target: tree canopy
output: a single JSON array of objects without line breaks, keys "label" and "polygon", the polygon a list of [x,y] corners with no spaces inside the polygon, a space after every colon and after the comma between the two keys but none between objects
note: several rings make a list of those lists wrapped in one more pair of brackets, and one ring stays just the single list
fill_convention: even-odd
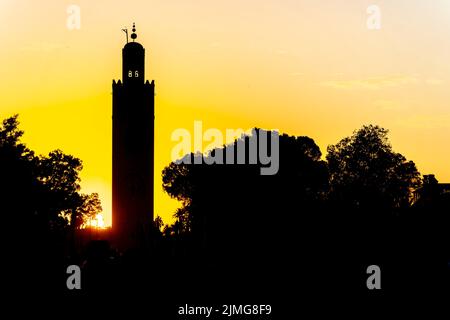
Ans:
[{"label": "tree canopy", "polygon": [[81,194],[79,173],[83,167],[80,159],[66,154],[59,150],[52,151],[47,156],[37,155],[20,141],[23,133],[19,128],[18,115],[15,116],[5,119],[0,127],[0,183],[1,211],[3,219],[14,225],[35,230],[61,230],[67,227],[79,228],[87,218],[94,216],[101,211],[101,205],[97,194]]},{"label": "tree canopy", "polygon": [[[218,252],[232,250],[235,254],[246,251],[246,246],[253,249],[264,248],[263,243],[271,243],[283,223],[291,223],[294,228],[297,218],[311,216],[317,211],[326,194],[328,183],[328,174],[325,162],[321,160],[321,153],[319,148],[310,137],[295,137],[284,134],[279,137],[279,171],[273,175],[260,175],[261,163],[251,164],[189,164],[173,162],[163,171],[163,187],[170,196],[182,202],[182,207],[175,214],[177,221],[173,226],[175,233],[191,231],[196,241],[206,246],[213,247],[213,251]],[[209,155],[222,148],[220,154],[225,155],[230,147],[236,150],[238,143],[243,142],[248,147],[250,136],[244,136],[231,144],[212,150]],[[191,158],[199,155],[190,154]]]},{"label": "tree canopy", "polygon": [[393,151],[388,139],[388,130],[375,125],[367,125],[354,132],[352,136],[342,139],[339,143],[328,147],[327,161],[330,174],[331,197],[340,204],[357,209],[381,209],[404,208],[410,205],[413,190],[417,189],[421,183],[420,175],[414,162],[406,160],[404,156]]},{"label": "tree canopy", "polygon": [[[393,151],[388,139],[388,131],[378,126],[368,125],[354,132],[352,136],[343,139],[335,145],[329,146],[326,161],[321,160],[322,154],[312,138],[289,136],[284,134],[279,137],[279,172],[272,176],[261,176],[258,169],[261,164],[230,165],[226,164],[192,164],[195,162],[172,162],[163,170],[163,188],[172,197],[182,202],[182,206],[174,215],[176,222],[164,230],[166,234],[191,233],[208,244],[226,242],[222,247],[230,247],[233,242],[237,242],[236,247],[246,242],[269,241],[271,235],[285,236],[291,234],[312,234],[315,226],[315,232],[328,228],[326,235],[330,236],[339,224],[342,228],[348,223],[343,213],[354,212],[375,212],[387,214],[410,207],[413,193],[421,184],[420,175],[414,163],[408,160],[402,155]],[[226,154],[226,149],[235,148],[240,141],[248,142],[249,136],[244,136],[229,145],[223,147],[220,154]],[[208,154],[213,154],[220,148],[216,148]],[[291,233],[283,228],[293,229]],[[190,154],[191,159],[198,155]]]}]

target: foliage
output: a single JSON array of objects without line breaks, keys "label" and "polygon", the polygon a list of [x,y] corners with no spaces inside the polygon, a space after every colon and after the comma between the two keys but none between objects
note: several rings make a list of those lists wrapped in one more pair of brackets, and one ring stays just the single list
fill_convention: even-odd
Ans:
[{"label": "foliage", "polygon": [[330,175],[331,195],[334,200],[356,208],[394,208],[409,207],[412,195],[412,191],[419,187],[421,182],[419,173],[414,162],[406,160],[404,156],[393,151],[388,139],[388,130],[377,126],[364,126],[350,137],[342,139],[338,144],[329,146],[327,158]]},{"label": "foliage", "polygon": [[59,150],[52,151],[46,156],[38,156],[20,141],[24,131],[19,130],[18,116],[16,115],[4,120],[0,130],[0,181],[1,211],[10,223],[32,228],[39,227],[48,230],[60,230],[69,226],[73,228],[79,228],[86,219],[95,215],[101,211],[101,205],[97,194],[86,195],[80,193],[80,182],[79,173],[82,168],[82,160],[66,154]]}]

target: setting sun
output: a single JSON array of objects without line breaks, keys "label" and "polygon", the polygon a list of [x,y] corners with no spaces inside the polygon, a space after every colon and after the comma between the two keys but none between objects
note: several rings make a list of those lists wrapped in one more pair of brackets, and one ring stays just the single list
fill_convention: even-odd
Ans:
[{"label": "setting sun", "polygon": [[104,214],[97,214],[95,217],[95,218],[89,220],[88,227],[90,227],[102,229],[106,227],[104,222],[103,215]]}]

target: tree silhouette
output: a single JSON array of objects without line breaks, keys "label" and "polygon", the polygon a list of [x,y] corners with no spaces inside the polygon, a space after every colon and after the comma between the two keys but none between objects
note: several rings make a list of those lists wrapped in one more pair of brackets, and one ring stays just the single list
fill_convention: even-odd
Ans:
[{"label": "tree silhouette", "polygon": [[[66,257],[74,253],[73,248],[74,231],[84,223],[85,219],[102,211],[98,195],[94,193],[89,195],[80,193],[79,173],[82,168],[81,160],[57,150],[51,152],[46,156],[38,156],[20,141],[23,133],[19,128],[18,115],[4,120],[0,128],[0,209],[2,225],[2,234],[8,241],[3,257],[7,262],[7,274],[15,274],[11,278],[14,282],[11,287],[20,290],[26,287],[28,291],[43,288],[64,288],[65,269],[67,264]],[[37,276],[33,278],[22,276],[29,273],[31,267]]]},{"label": "tree silhouette", "polygon": [[331,197],[339,203],[353,209],[376,210],[380,211],[396,208],[405,208],[410,206],[412,198],[412,192],[421,185],[420,175],[414,163],[406,160],[404,156],[393,151],[387,137],[388,131],[378,126],[369,125],[361,128],[350,137],[342,139],[338,144],[329,146],[327,158],[330,175]]},{"label": "tree silhouette", "polygon": [[[320,149],[310,137],[295,137],[284,134],[279,137],[279,171],[274,175],[260,175],[262,163],[250,164],[194,164],[193,158],[199,154],[190,154],[191,164],[173,162],[163,170],[163,187],[170,196],[182,202],[182,208],[175,213],[177,221],[169,231],[175,232],[191,232],[193,241],[197,247],[203,247],[207,253],[224,256],[228,253],[238,256],[250,250],[254,252],[264,250],[266,258],[272,254],[281,233],[294,235],[281,228],[281,224],[286,223],[292,228],[300,230],[304,225],[300,221],[309,219],[319,210],[326,196],[328,185],[328,174],[326,164],[321,158]],[[216,152],[224,156],[230,147],[236,151],[239,143],[244,143],[248,152],[251,136],[243,136],[232,144],[212,150],[205,156],[215,156]],[[254,134],[258,134],[261,129],[255,129]],[[273,132],[267,132],[273,139]]]},{"label": "tree silhouette", "polygon": [[53,151],[46,156],[36,156],[34,152],[28,148],[20,141],[24,131],[19,130],[18,115],[5,119],[0,129],[0,192],[3,217],[11,224],[17,225],[23,228],[44,230],[61,230],[66,227],[79,228],[88,219],[101,211],[101,206],[97,193],[88,195],[79,193],[80,187],[79,171],[83,168],[80,160],[59,150]]}]

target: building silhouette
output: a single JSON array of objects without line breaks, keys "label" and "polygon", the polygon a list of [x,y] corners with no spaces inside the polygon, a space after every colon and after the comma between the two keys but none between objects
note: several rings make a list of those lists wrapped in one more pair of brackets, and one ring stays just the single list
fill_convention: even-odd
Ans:
[{"label": "building silhouette", "polygon": [[128,43],[128,32],[124,30],[127,34],[127,41],[122,51],[122,80],[113,81],[113,166],[112,196],[113,200],[112,213],[112,226],[114,237],[117,247],[123,250],[142,246],[148,237],[153,217],[154,143],[154,82],[145,81],[145,50],[142,45],[135,41],[137,37],[134,23],[131,36],[132,41]]},{"label": "building silhouette", "polygon": [[413,203],[416,205],[429,205],[431,204],[436,205],[441,199],[450,197],[450,183],[439,183],[434,174],[423,175],[423,184],[421,187],[414,191],[413,196]]}]

